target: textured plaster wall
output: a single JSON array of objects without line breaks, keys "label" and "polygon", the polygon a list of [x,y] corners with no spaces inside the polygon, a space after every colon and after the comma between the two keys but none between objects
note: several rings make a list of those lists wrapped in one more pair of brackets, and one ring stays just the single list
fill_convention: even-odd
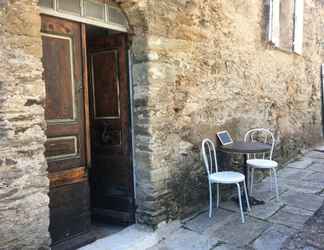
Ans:
[{"label": "textured plaster wall", "polygon": [[190,0],[140,1],[123,1],[122,6],[132,7],[142,14],[137,27],[133,43],[134,61],[134,71],[136,159],[138,218],[154,224],[160,221],[190,212],[207,203],[207,181],[204,170],[199,158],[200,141],[205,137],[214,138],[216,132],[227,128],[236,139],[240,139],[248,129],[256,127],[265,127],[273,129],[277,138],[276,160],[284,162],[296,156],[300,150],[321,140],[320,92],[320,12],[323,7],[320,1],[305,0],[304,54],[301,56],[273,48],[265,41],[266,31],[266,19],[263,0],[242,1],[202,0]]},{"label": "textured plaster wall", "polygon": [[47,166],[44,155],[44,145],[45,140],[44,129],[45,128],[43,102],[45,93],[44,84],[42,80],[42,65],[41,61],[42,51],[40,35],[40,18],[35,0],[0,0],[0,226],[0,249],[47,249],[49,242],[48,225],[49,227],[48,190]]}]

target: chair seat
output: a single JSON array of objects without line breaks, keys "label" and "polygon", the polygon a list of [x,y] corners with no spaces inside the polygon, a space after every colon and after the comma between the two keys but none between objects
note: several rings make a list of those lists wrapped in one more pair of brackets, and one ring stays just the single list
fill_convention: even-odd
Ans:
[{"label": "chair seat", "polygon": [[238,172],[228,171],[223,171],[215,173],[214,173],[209,176],[209,177],[211,181],[212,182],[216,183],[231,184],[242,182],[245,180],[245,176],[242,174]]},{"label": "chair seat", "polygon": [[264,159],[249,159],[248,161],[247,159],[247,164],[252,167],[257,168],[265,168],[263,169],[275,168],[279,165],[278,164],[276,161]]}]

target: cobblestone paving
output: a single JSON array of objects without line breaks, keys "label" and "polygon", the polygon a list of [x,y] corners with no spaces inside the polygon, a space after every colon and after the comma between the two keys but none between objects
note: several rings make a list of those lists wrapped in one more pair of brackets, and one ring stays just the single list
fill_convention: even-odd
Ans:
[{"label": "cobblestone paving", "polygon": [[280,201],[276,202],[274,191],[270,191],[270,179],[266,178],[260,183],[255,185],[253,196],[266,201],[266,205],[254,206],[251,213],[247,215],[247,219],[245,224],[240,223],[239,211],[237,205],[231,201],[221,202],[220,208],[213,211],[213,217],[209,219],[207,210],[180,222],[177,230],[173,229],[172,234],[161,238],[160,242],[148,250],[236,250],[240,249],[251,250],[277,250],[281,249],[288,250],[296,249],[311,250],[315,250],[324,249],[324,205],[322,205],[324,200],[324,152],[311,151],[299,159],[289,164],[279,171]]}]

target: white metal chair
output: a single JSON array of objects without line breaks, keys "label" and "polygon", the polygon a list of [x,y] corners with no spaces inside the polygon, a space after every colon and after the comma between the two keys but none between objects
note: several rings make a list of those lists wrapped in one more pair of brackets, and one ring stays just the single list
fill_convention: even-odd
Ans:
[{"label": "white metal chair", "polygon": [[236,184],[238,191],[238,196],[242,223],[246,223],[245,222],[242,205],[240,183],[243,182],[244,189],[247,205],[248,211],[252,210],[251,209],[249,204],[247,190],[245,180],[245,176],[239,172],[227,171],[218,171],[216,152],[214,144],[210,139],[204,139],[202,143],[202,155],[207,172],[208,176],[209,190],[209,216],[211,219],[212,213],[212,184],[217,184],[217,209],[219,206],[220,195],[219,190],[219,184]]},{"label": "white metal chair", "polygon": [[270,174],[270,188],[272,191],[272,171],[274,177],[276,196],[278,202],[279,200],[278,179],[276,169],[278,167],[278,163],[272,160],[273,153],[275,144],[275,139],[273,133],[268,129],[261,128],[257,128],[249,131],[245,134],[244,141],[247,142],[259,142],[266,143],[271,145],[271,149],[268,153],[256,154],[249,154],[247,162],[248,168],[248,179],[250,187],[249,191],[251,195],[253,191],[254,174],[254,170],[257,169],[269,170]]}]

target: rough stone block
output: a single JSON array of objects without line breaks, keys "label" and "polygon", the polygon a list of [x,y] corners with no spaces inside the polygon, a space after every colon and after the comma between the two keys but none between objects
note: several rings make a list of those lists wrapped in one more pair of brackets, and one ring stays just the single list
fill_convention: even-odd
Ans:
[{"label": "rough stone block", "polygon": [[4,8],[7,7],[8,3],[8,0],[0,0],[0,8]]}]

